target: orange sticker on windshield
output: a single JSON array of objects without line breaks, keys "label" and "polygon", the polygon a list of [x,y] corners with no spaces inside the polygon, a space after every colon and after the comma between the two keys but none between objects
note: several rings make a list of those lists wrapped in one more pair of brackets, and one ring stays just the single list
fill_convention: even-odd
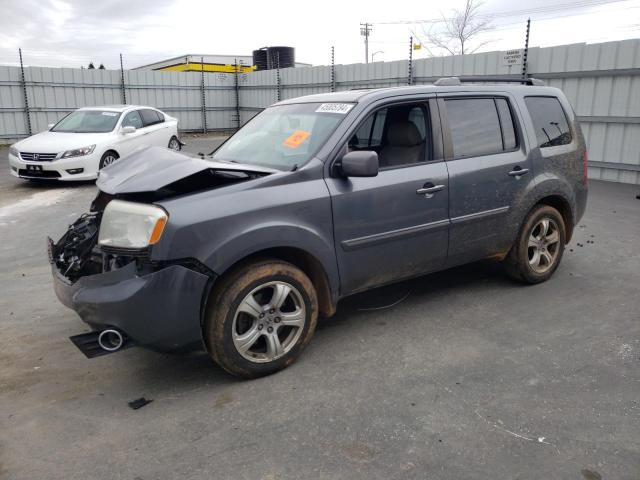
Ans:
[{"label": "orange sticker on windshield", "polygon": [[309,132],[300,130],[296,130],[295,132],[291,134],[288,138],[283,141],[283,145],[292,148],[297,148],[312,134]]}]

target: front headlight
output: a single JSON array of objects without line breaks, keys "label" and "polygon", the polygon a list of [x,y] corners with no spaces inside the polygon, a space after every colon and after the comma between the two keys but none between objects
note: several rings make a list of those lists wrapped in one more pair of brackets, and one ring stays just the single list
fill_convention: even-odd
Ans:
[{"label": "front headlight", "polygon": [[69,150],[64,152],[61,158],[67,158],[71,157],[82,156],[91,154],[94,150],[96,146],[95,144],[85,147],[84,147],[77,149]]},{"label": "front headlight", "polygon": [[9,149],[9,154],[19,158],[19,152],[16,147],[11,146]]},{"label": "front headlight", "polygon": [[143,249],[158,242],[161,236],[168,219],[168,213],[163,209],[154,205],[118,200],[113,200],[106,205],[101,222],[98,241],[101,246],[131,249]]}]

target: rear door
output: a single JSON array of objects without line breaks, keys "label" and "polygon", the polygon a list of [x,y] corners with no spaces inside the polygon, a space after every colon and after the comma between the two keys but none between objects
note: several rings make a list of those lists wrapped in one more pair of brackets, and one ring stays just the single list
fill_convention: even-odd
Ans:
[{"label": "rear door", "polygon": [[460,264],[478,259],[507,253],[517,233],[522,218],[517,205],[534,182],[532,162],[528,155],[514,100],[507,94],[478,95],[474,94],[438,94],[438,100],[442,119],[445,155],[449,173],[450,235],[448,265]]},{"label": "rear door", "polygon": [[144,124],[145,136],[143,141],[150,146],[155,146],[168,147],[169,137],[167,134],[169,131],[169,124],[164,121],[164,115],[153,109],[143,109],[140,110],[142,118]]},{"label": "rear door", "polygon": [[340,274],[342,295],[439,269],[444,265],[447,253],[448,227],[448,181],[447,168],[442,156],[441,134],[436,101],[425,99],[423,101],[384,106],[370,111],[360,124],[349,133],[343,150],[373,150],[379,153],[380,169],[378,176],[369,178],[344,178],[334,172],[327,180],[332,203],[335,245]]}]

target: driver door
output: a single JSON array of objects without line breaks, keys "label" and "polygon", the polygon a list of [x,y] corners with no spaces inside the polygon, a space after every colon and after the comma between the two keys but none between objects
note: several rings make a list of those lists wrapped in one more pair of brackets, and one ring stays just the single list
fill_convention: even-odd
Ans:
[{"label": "driver door", "polygon": [[117,149],[120,156],[120,158],[125,157],[141,147],[141,143],[140,139],[143,138],[145,133],[142,119],[139,110],[135,110],[127,113],[124,117],[121,123],[120,129],[127,126],[131,126],[137,129],[134,133],[123,134],[121,130],[119,132]]},{"label": "driver door", "polygon": [[335,175],[326,179],[331,196],[334,225],[334,239],[341,280],[341,294],[347,294],[440,269],[444,266],[447,255],[449,226],[448,209],[448,169],[443,159],[439,120],[436,101],[426,99],[422,101],[387,106],[371,113],[349,136],[350,140],[343,150],[374,150],[379,154],[380,168],[377,177],[351,178]]}]

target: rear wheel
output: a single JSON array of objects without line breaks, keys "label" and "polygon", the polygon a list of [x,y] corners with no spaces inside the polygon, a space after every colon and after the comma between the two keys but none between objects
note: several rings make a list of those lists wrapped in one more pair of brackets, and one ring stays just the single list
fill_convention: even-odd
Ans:
[{"label": "rear wheel", "polygon": [[506,272],[513,278],[532,284],[543,282],[551,277],[560,263],[564,250],[566,238],[566,227],[562,215],[553,207],[546,205],[538,205],[528,215],[517,239],[505,261]]},{"label": "rear wheel", "polygon": [[181,145],[177,137],[176,136],[172,136],[169,142],[168,147],[170,150],[179,151],[181,150]]},{"label": "rear wheel", "polygon": [[318,311],[316,291],[308,277],[294,265],[278,260],[266,260],[244,265],[228,275],[214,291],[208,303],[203,334],[209,353],[215,362],[231,374],[246,378],[254,378],[274,373],[288,366],[296,360],[312,337],[316,327]]},{"label": "rear wheel", "polygon": [[100,170],[109,165],[110,165],[116,161],[119,157],[117,153],[113,151],[106,151],[101,158],[99,165]]}]

